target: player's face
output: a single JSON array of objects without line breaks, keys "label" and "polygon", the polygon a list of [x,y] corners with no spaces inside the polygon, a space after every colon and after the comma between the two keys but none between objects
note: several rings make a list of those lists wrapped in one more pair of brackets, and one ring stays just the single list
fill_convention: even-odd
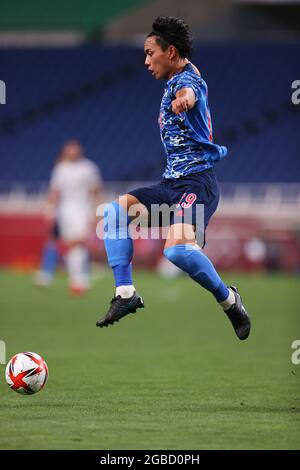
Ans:
[{"label": "player's face", "polygon": [[144,46],[144,50],[146,55],[145,64],[149,70],[156,79],[168,79],[170,74],[171,64],[169,47],[164,52],[159,44],[157,44],[155,36],[151,36],[146,39]]},{"label": "player's face", "polygon": [[64,159],[70,161],[74,161],[79,159],[80,157],[81,159],[82,151],[81,147],[77,142],[71,141],[66,144],[63,149]]}]

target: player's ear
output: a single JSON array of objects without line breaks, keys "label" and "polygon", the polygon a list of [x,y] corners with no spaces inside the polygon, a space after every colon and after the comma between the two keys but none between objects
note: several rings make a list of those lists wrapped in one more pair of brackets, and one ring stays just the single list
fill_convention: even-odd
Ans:
[{"label": "player's ear", "polygon": [[176,55],[177,51],[177,49],[172,45],[171,44],[168,48],[168,53],[169,59],[174,59]]}]

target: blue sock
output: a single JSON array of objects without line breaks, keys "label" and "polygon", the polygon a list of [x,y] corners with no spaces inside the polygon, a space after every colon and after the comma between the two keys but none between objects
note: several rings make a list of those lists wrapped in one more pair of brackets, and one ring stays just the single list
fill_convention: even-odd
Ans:
[{"label": "blue sock", "polygon": [[121,264],[116,266],[112,268],[115,280],[115,285],[116,287],[128,285],[133,285],[132,276],[132,267],[131,263],[129,264],[123,265]]},{"label": "blue sock", "polygon": [[57,265],[58,257],[58,252],[57,247],[55,242],[51,241],[49,241],[46,245],[43,250],[42,256],[41,269],[45,272],[51,276],[53,276],[55,270]]},{"label": "blue sock", "polygon": [[113,271],[116,287],[123,285],[132,285],[132,267],[131,262],[133,255],[133,243],[128,230],[130,220],[126,212],[121,205],[116,202],[112,202],[106,206],[104,213],[104,243],[109,264]]},{"label": "blue sock", "polygon": [[229,296],[229,290],[222,280],[219,276],[210,260],[198,249],[193,247],[190,245],[176,245],[164,250],[165,256],[174,264],[188,274],[193,279],[203,287],[211,292],[219,303],[223,301]]}]

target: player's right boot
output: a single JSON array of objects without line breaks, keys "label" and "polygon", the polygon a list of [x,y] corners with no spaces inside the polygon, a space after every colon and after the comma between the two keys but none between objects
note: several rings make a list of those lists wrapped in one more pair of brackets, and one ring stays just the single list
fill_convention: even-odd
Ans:
[{"label": "player's right boot", "polygon": [[108,325],[112,325],[117,322],[123,317],[130,313],[135,313],[138,308],[144,308],[144,303],[142,297],[136,292],[134,292],[133,296],[129,298],[123,298],[119,295],[113,298],[111,302],[111,305],[107,313],[104,317],[100,319],[96,322],[96,326],[103,327],[107,327]]},{"label": "player's right boot", "polygon": [[230,288],[234,293],[236,302],[228,309],[224,311],[227,316],[231,322],[236,333],[239,339],[244,340],[249,336],[251,327],[251,322],[250,317],[248,313],[243,305],[241,297],[238,292],[237,288],[231,285]]}]

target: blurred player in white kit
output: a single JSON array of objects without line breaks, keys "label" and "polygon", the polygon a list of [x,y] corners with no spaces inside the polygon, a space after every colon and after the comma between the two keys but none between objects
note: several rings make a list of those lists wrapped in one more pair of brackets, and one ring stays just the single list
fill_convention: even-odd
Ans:
[{"label": "blurred player in white kit", "polygon": [[101,194],[101,179],[100,172],[96,164],[89,159],[85,158],[83,149],[79,142],[75,140],[69,140],[62,149],[62,156],[61,160],[54,168],[51,176],[50,185],[50,191],[48,199],[48,212],[52,213],[56,218],[58,225],[60,236],[67,248],[66,263],[69,279],[69,286],[72,293],[79,294],[84,292],[88,289],[90,284],[89,263],[89,255],[86,243],[88,237],[91,232],[93,222],[96,221],[96,208],[100,202]]}]

